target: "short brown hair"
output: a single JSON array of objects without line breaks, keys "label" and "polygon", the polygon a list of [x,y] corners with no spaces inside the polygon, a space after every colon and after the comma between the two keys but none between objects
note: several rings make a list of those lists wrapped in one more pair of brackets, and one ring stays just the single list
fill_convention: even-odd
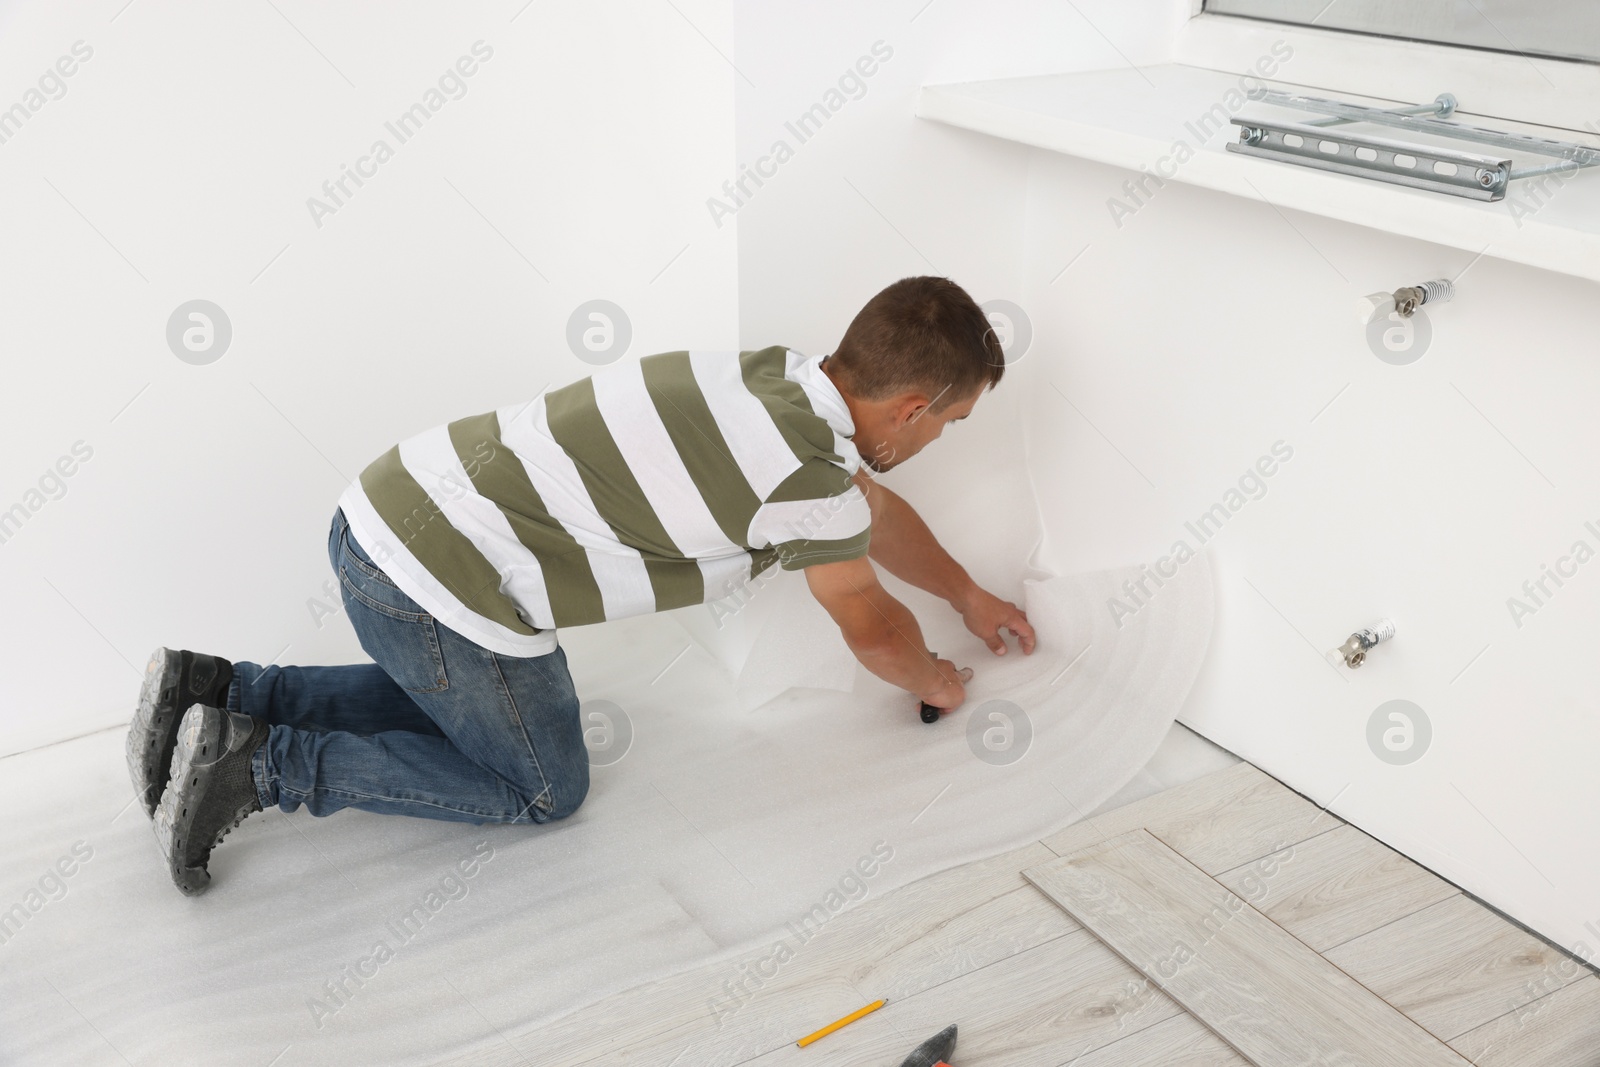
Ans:
[{"label": "short brown hair", "polygon": [[933,399],[929,409],[936,413],[985,386],[997,386],[1005,368],[1004,352],[989,320],[969,294],[959,285],[944,277],[914,276],[894,282],[872,297],[854,318],[829,362],[838,366],[848,392],[867,400],[883,400],[911,390],[921,390]]}]

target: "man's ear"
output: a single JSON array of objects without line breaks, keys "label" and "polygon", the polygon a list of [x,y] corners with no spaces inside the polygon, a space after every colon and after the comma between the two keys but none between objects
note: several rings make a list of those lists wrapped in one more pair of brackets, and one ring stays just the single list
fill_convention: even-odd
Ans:
[{"label": "man's ear", "polygon": [[901,429],[916,419],[926,416],[930,405],[930,399],[922,392],[912,392],[904,395],[896,401],[895,411],[895,430]]}]

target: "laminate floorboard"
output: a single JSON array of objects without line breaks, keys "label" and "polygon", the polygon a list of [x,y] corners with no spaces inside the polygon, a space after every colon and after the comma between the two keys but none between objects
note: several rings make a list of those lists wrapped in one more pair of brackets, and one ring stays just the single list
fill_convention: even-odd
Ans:
[{"label": "laminate floorboard", "polygon": [[[895,1067],[916,1044],[953,1021],[959,1025],[958,1067],[1238,1067],[1249,1064],[1529,1067],[1600,1067],[1600,979],[1456,889],[1248,764],[1239,764],[1101,813],[1033,844],[857,901],[806,938],[790,937],[785,958],[770,950],[725,958],[622,992],[547,1026],[496,1040],[448,1062],[449,1066],[648,1067]],[[803,1049],[794,1040],[881,997],[885,1007]],[[1201,950],[1176,972],[1179,989],[1154,966],[1185,939]],[[1123,931],[1081,917],[1121,909]]]},{"label": "laminate floorboard", "polygon": [[1459,889],[1354,827],[1342,825],[1292,846],[1217,875],[1216,879],[1315,950],[1323,952],[1459,893]]},{"label": "laminate floorboard", "polygon": [[1451,1045],[1479,1067],[1600,1067],[1600,979],[1591,974],[1484,1024],[1451,1041]]},{"label": "laminate floorboard", "polygon": [[668,1063],[688,1049],[680,1063],[719,1067],[736,1064],[796,1038],[879,997],[895,1001],[1080,929],[1074,921],[1024,882],[1020,868],[1051,857],[1049,850],[1038,843],[931,876],[881,896],[867,896],[820,927],[807,941],[787,935],[788,959],[770,949],[719,959],[667,978],[622,991],[548,1025],[469,1052],[447,1062],[449,1067],[508,1067],[530,1061],[542,1067],[573,1067],[594,1063]]},{"label": "laminate floorboard", "polygon": [[[1143,982],[1118,956],[1087,931],[1081,930],[878,1010],[867,1018],[895,1031],[902,1040],[890,1053],[903,1059],[917,1043],[954,1021],[958,1024],[957,1063],[962,1067],[1035,1067],[1071,1063],[1075,1057],[1182,1012],[1172,1000]],[[859,1065],[880,1062],[892,1066],[898,1059],[863,1054],[861,1035],[843,1036],[858,1023],[801,1050],[791,1042],[751,1061],[747,1067],[778,1067],[789,1064]],[[815,1021],[820,1026],[833,1018],[824,1011]]]},{"label": "laminate floorboard", "polygon": [[1518,1009],[1558,987],[1580,979],[1587,972],[1571,964],[1570,958],[1466,896],[1458,894],[1328,951],[1326,957],[1443,1040],[1450,1041],[1486,1022]]},{"label": "laminate floorboard", "polygon": [[1459,1055],[1145,830],[1140,828],[1022,873],[1031,881],[1257,1067],[1301,1067],[1306,1064],[1381,1067],[1467,1067]]},{"label": "laminate floorboard", "polygon": [[1042,840],[1057,855],[1065,855],[1132,829],[1145,829],[1209,874],[1222,872],[1335,828],[1344,823],[1248,763],[1241,763],[1061,830]]},{"label": "laminate floorboard", "polygon": [[1110,1044],[1088,1052],[1068,1063],[1067,1067],[1250,1067],[1250,1063],[1187,1012],[1155,1024]]}]

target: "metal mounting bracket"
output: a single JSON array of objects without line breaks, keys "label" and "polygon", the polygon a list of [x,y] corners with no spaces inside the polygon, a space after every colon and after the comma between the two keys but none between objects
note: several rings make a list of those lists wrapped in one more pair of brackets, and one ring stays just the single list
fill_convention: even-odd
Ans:
[{"label": "metal mounting bracket", "polygon": [[[1236,117],[1230,121],[1239,128],[1239,141],[1225,144],[1228,151],[1484,201],[1503,200],[1511,180],[1559,171],[1574,173],[1580,168],[1600,164],[1600,148],[1446,121],[1457,105],[1451,93],[1440,94],[1432,104],[1384,110],[1318,97],[1255,88],[1248,93],[1249,99],[1329,116],[1300,123]],[[1560,158],[1560,162],[1516,169],[1510,159],[1393,140],[1329,127],[1353,122],[1365,122]]]}]

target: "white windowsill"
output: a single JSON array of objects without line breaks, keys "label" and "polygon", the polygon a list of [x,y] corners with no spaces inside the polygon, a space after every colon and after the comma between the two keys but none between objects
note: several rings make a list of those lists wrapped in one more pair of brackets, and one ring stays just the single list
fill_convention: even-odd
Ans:
[{"label": "white windowsill", "polygon": [[[922,87],[914,110],[917,116],[1037,147],[1138,171],[1142,167],[1165,178],[1465,250],[1600,281],[1600,167],[1587,168],[1563,182],[1561,175],[1514,180],[1504,201],[1488,203],[1232,153],[1223,144],[1237,139],[1237,129],[1224,117],[1205,135],[1192,125],[1240,85],[1239,75],[1179,63]],[[1595,137],[1561,129],[1503,122],[1462,111],[1453,117],[1465,123],[1599,145]],[[1383,100],[1263,79],[1267,87],[1392,108],[1419,102]],[[1304,121],[1308,114],[1250,101],[1237,108],[1220,107],[1216,113]],[[1434,139],[1431,143],[1507,159],[1505,153],[1470,142]],[[1401,140],[1419,140],[1411,131],[1359,125],[1347,127]],[[1178,167],[1157,162],[1172,156],[1178,140],[1196,151]],[[1512,153],[1514,167],[1552,159]],[[1105,197],[1122,197],[1121,189],[1107,187]],[[1520,226],[1512,202],[1523,208]]]}]

